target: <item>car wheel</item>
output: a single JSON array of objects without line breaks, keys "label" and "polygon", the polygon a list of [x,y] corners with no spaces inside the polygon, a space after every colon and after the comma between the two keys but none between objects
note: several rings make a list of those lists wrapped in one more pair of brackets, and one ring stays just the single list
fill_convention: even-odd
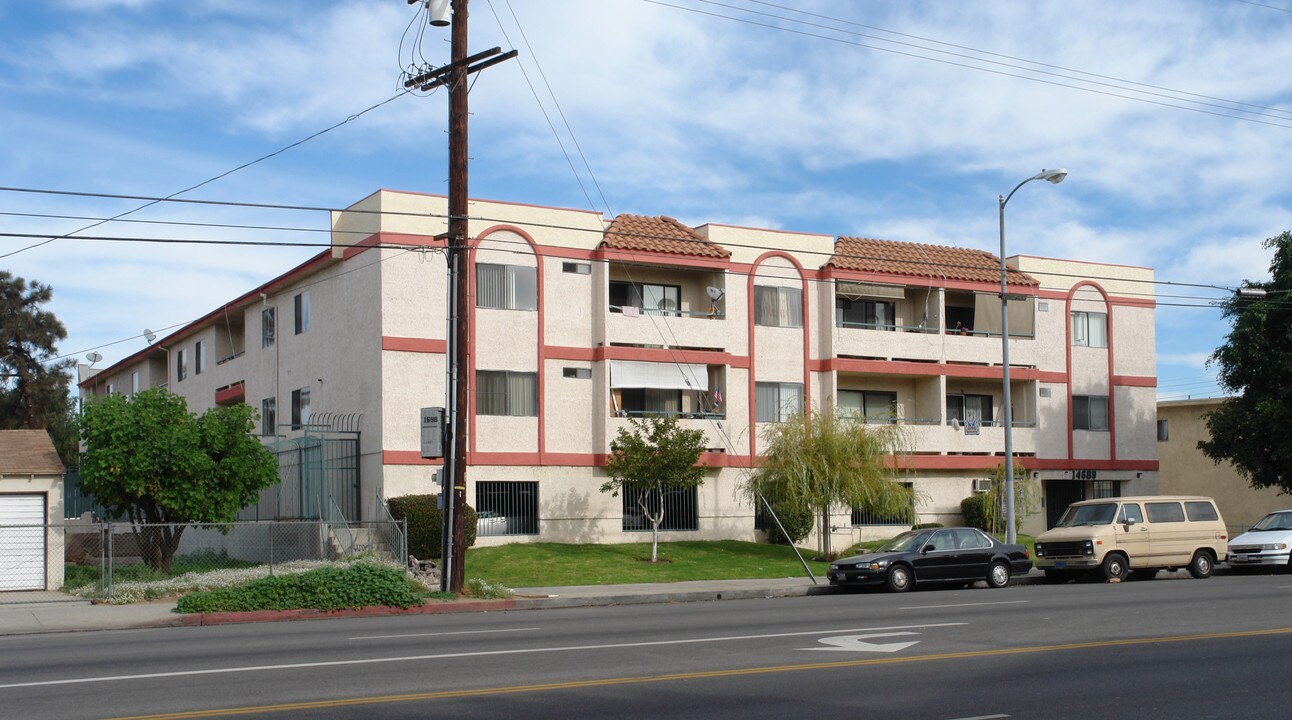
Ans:
[{"label": "car wheel", "polygon": [[907,592],[914,583],[912,572],[910,568],[904,565],[895,565],[889,571],[887,578],[887,587],[892,592]]},{"label": "car wheel", "polygon": [[1072,575],[1068,571],[1050,568],[1043,570],[1046,582],[1056,584],[1065,583],[1072,579]]},{"label": "car wheel", "polygon": [[1153,580],[1158,574],[1158,569],[1139,569],[1137,570],[1132,570],[1130,574],[1132,579],[1139,580]]},{"label": "car wheel", "polygon": [[1101,572],[1104,579],[1109,580],[1122,580],[1126,578],[1129,570],[1128,562],[1127,558],[1119,553],[1110,553],[1106,555],[1101,567]]},{"label": "car wheel", "polygon": [[1009,565],[999,561],[992,564],[987,577],[987,583],[990,588],[1004,588],[1009,584],[1011,574]]},{"label": "car wheel", "polygon": [[1188,567],[1188,571],[1193,578],[1200,579],[1210,577],[1214,569],[1214,562],[1210,553],[1205,550],[1198,550],[1195,553]]}]

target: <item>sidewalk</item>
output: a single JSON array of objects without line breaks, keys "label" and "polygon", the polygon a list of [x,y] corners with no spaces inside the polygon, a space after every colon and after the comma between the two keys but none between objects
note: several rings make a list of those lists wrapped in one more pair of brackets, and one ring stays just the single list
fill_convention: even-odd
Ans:
[{"label": "sidewalk", "polygon": [[[353,617],[497,611],[658,603],[673,603],[804,596],[835,593],[823,576],[814,584],[805,576],[788,578],[610,585],[515,588],[515,597],[504,600],[464,600],[429,604],[407,609],[377,607],[346,611],[324,612],[314,610],[184,615],[174,613],[175,600],[127,605],[92,604],[85,600],[0,604],[0,636],[6,635],[182,626]],[[1010,586],[1032,585],[1044,582],[1043,574],[1034,568],[1028,575],[1015,577]],[[1188,577],[1187,572],[1159,574],[1162,579],[1178,576]]]}]

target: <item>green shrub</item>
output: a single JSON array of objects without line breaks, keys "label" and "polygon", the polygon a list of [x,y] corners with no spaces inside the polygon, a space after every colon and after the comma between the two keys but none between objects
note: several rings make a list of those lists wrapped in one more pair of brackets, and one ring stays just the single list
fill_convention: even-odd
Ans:
[{"label": "green shrub", "polygon": [[[410,495],[393,498],[388,501],[390,513],[395,520],[407,520],[408,532],[408,553],[420,559],[441,558],[441,537],[443,525],[443,512],[438,508],[438,495],[425,495]],[[464,532],[466,548],[475,545],[477,534],[478,518],[475,510],[468,505],[465,509],[464,520]]]},{"label": "green shrub", "polygon": [[943,523],[937,522],[931,522],[927,523],[923,523],[917,524],[912,527],[912,530],[916,530],[938,528],[944,527]]},{"label": "green shrub", "polygon": [[975,494],[963,499],[961,503],[961,511],[966,525],[980,529],[986,532],[991,532],[990,523],[990,508],[987,494]]},{"label": "green shrub", "polygon": [[767,530],[768,534],[768,541],[773,544],[789,545],[799,543],[807,537],[813,527],[814,519],[814,513],[810,508],[785,504],[777,504],[772,506],[773,511],[784,527],[786,533],[782,533],[775,520],[771,520]]},{"label": "green shrub", "polygon": [[325,567],[298,574],[272,576],[249,582],[241,586],[190,593],[178,599],[176,611],[182,613],[299,609],[304,608],[331,610],[379,605],[406,608],[419,602],[418,593],[404,573],[393,568],[369,563],[357,563],[344,567]]},{"label": "green shrub", "polygon": [[437,505],[437,496],[429,494],[409,495],[392,498],[388,501],[389,510],[394,520],[407,520],[408,553],[420,559],[440,558],[441,553],[442,514]]}]

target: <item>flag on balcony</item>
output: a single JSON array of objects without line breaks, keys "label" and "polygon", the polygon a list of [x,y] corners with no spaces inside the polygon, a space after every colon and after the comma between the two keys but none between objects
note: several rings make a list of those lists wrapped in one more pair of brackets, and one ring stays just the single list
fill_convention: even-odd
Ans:
[{"label": "flag on balcony", "polygon": [[721,408],[722,400],[721,388],[716,386],[713,395],[713,403],[715,408]]}]

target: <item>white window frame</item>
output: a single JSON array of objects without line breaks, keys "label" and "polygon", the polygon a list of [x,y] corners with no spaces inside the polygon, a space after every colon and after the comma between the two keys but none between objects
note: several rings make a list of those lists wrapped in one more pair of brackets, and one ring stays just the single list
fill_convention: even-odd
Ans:
[{"label": "white window frame", "polygon": [[1108,348],[1107,313],[1083,311],[1072,311],[1071,316],[1072,340],[1073,346],[1079,347]]},{"label": "white window frame", "polygon": [[537,297],[538,291],[536,267],[524,265],[510,265],[491,263],[476,263],[476,308],[533,311],[537,310]]},{"label": "white window frame", "polygon": [[[756,406],[756,422],[784,422],[792,415],[803,410],[803,383],[756,382],[755,402]],[[759,402],[760,397],[765,398],[766,402]]]},{"label": "white window frame", "polygon": [[803,328],[803,313],[802,292],[799,288],[755,285],[754,290],[754,307],[755,325],[769,327]]},{"label": "white window frame", "polygon": [[[1073,430],[1079,430],[1097,432],[1108,432],[1110,428],[1110,409],[1108,396],[1084,395],[1073,395],[1073,407],[1072,411],[1073,423]],[[1096,412],[1101,405],[1103,409],[1102,413]]]}]

